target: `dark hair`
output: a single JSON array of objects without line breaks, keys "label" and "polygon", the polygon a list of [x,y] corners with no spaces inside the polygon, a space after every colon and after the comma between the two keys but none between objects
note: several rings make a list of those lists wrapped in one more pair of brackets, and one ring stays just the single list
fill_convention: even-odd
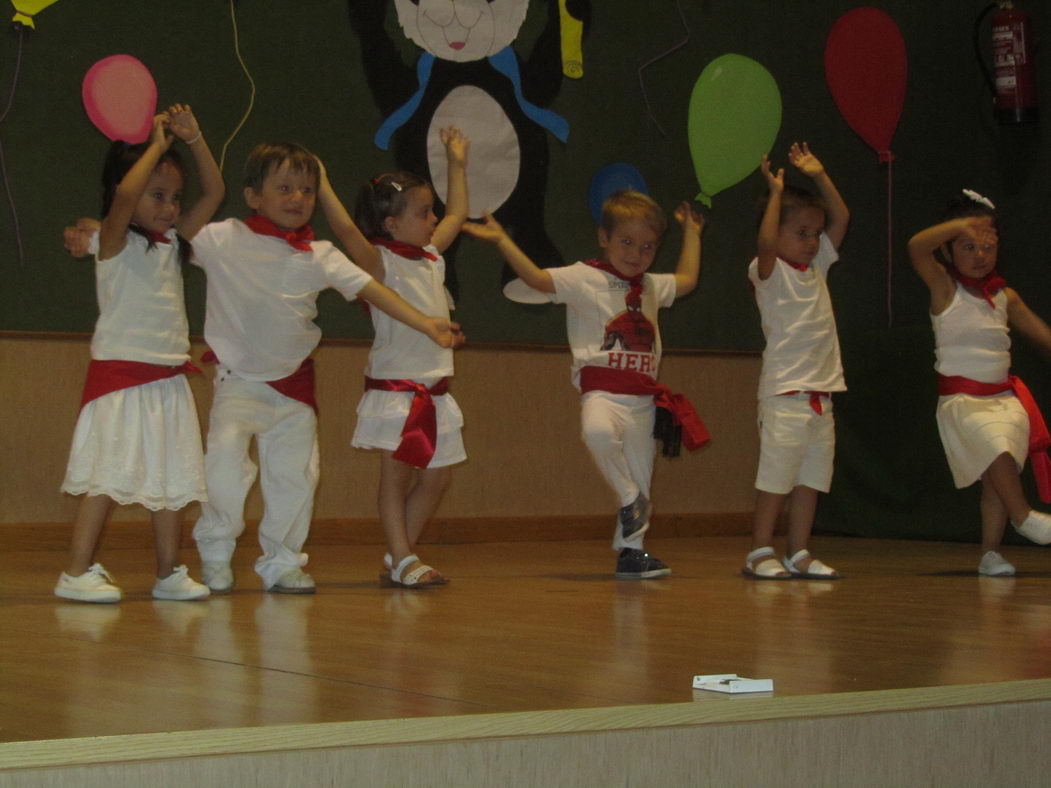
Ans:
[{"label": "dark hair", "polygon": [[[941,222],[946,222],[958,219],[969,218],[979,218],[988,217],[992,222],[994,229],[998,229],[998,215],[995,209],[975,199],[962,191],[949,198],[941,217]],[[946,245],[950,251],[950,255],[946,257],[941,248],[935,250],[934,255],[936,260],[946,266],[954,265],[951,256],[951,243]]]},{"label": "dark hair", "polygon": [[[105,218],[110,211],[118,186],[133,166],[142,156],[150,145],[149,141],[136,144],[130,144],[121,140],[116,140],[111,143],[105,159],[101,178],[103,187],[101,217]],[[178,152],[170,148],[160,156],[157,166],[167,162],[179,172],[185,185],[189,178],[189,171]],[[178,237],[180,262],[188,262],[192,248],[185,239]],[[144,230],[132,222],[127,229],[147,239],[147,249],[152,249],[155,243]]]},{"label": "dark hair", "polygon": [[[818,209],[827,219],[828,211],[826,203],[821,197],[801,188],[786,183],[782,191],[779,218],[779,226],[783,224],[793,212],[804,209]],[[760,225],[770,198],[770,194],[768,190],[760,199],[757,204],[757,218]]]},{"label": "dark hair", "polygon": [[287,162],[289,169],[295,172],[304,172],[318,180],[320,176],[320,168],[316,157],[303,146],[293,143],[261,143],[253,148],[246,161],[244,172],[244,186],[250,188],[257,193],[261,191],[265,179],[272,171]]},{"label": "dark hair", "polygon": [[407,205],[407,195],[412,189],[421,187],[432,188],[430,183],[424,179],[409,172],[397,171],[379,175],[366,182],[359,191],[355,206],[354,220],[366,238],[389,238],[390,234],[384,226],[384,220],[389,216],[399,217]]},{"label": "dark hair", "polygon": [[606,199],[602,207],[601,227],[608,233],[612,233],[618,225],[624,222],[637,219],[645,223],[657,236],[659,241],[663,236],[667,228],[667,219],[664,212],[656,201],[644,193],[629,189],[623,189],[615,192]]}]

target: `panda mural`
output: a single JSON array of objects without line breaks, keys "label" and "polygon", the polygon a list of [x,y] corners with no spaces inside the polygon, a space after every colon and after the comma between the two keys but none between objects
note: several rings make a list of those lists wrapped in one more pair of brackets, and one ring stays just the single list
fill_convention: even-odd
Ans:
[{"label": "panda mural", "polygon": [[[542,266],[561,265],[562,257],[544,229],[544,202],[548,173],[548,134],[565,143],[570,131],[565,119],[548,109],[563,81],[558,0],[546,0],[546,22],[529,56],[521,59],[512,46],[527,13],[530,0],[393,0],[403,34],[423,50],[414,67],[406,64],[385,26],[389,0],[348,0],[350,22],[361,41],[364,72],[374,99],[385,118],[374,139],[379,149],[392,150],[396,167],[429,177],[440,199],[446,192],[447,179],[445,155],[438,130],[453,124],[471,140],[468,180],[471,218],[480,218],[485,211],[493,213],[530,257]],[[447,285],[455,297],[457,293],[456,243],[446,251]],[[587,0],[562,0],[571,16],[583,20],[590,6]]]}]

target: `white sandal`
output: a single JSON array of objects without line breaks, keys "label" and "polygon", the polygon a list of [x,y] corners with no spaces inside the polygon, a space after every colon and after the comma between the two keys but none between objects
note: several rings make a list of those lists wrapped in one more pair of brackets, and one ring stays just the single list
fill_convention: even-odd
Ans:
[{"label": "white sandal", "polygon": [[[395,586],[404,588],[419,589],[431,586],[444,585],[448,580],[431,567],[421,562],[416,554],[409,554],[392,569],[390,575],[390,583]],[[431,579],[422,579],[429,574],[433,575]],[[418,564],[414,569],[409,569],[413,564]]]},{"label": "white sandal", "polygon": [[[806,579],[835,580],[839,578],[838,572],[812,556],[807,549],[801,549],[790,558],[786,557],[782,559],[782,564],[793,578]],[[805,571],[800,569],[796,564],[808,558],[812,558]]]},{"label": "white sandal", "polygon": [[747,554],[745,566],[740,571],[745,577],[756,580],[787,580],[791,578],[791,574],[782,567],[775,557],[775,552],[771,546],[765,546],[753,550]]}]

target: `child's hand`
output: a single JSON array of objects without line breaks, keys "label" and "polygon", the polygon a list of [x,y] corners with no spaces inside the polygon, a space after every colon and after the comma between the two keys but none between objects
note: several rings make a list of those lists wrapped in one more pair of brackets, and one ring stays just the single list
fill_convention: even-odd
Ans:
[{"label": "child's hand", "polygon": [[483,217],[484,221],[481,223],[473,221],[465,222],[461,229],[468,234],[478,239],[490,242],[495,244],[508,237],[506,231],[489,212],[484,212]]},{"label": "child's hand", "polygon": [[90,254],[90,243],[93,236],[98,232],[101,225],[97,220],[88,218],[80,218],[74,226],[66,227],[63,232],[64,246],[71,256],[77,258],[86,256]]},{"label": "child's hand", "polygon": [[780,168],[774,173],[771,169],[771,165],[768,156],[764,154],[761,162],[760,169],[766,181],[771,194],[779,194],[783,192],[784,184],[784,169]]},{"label": "child's hand", "polygon": [[189,105],[174,104],[166,111],[169,119],[168,127],[173,134],[184,142],[189,143],[196,140],[201,134],[199,125]]},{"label": "child's hand", "polygon": [[802,172],[809,177],[814,178],[822,175],[825,171],[821,162],[809,150],[808,143],[803,142],[801,146],[798,142],[794,142],[789,150],[788,159],[790,163]]},{"label": "child's hand", "polygon": [[998,242],[998,233],[987,217],[965,217],[960,220],[960,236],[969,240],[979,247],[985,247],[986,251],[997,246]]},{"label": "child's hand", "polygon": [[691,203],[684,201],[677,206],[674,215],[676,220],[681,226],[685,233],[694,233],[699,235],[703,230],[705,223],[704,217]]},{"label": "child's hand", "polygon": [[440,130],[440,140],[445,147],[447,156],[450,163],[466,166],[467,155],[469,147],[469,140],[458,128],[450,126]]},{"label": "child's hand", "polygon": [[153,120],[153,128],[151,134],[151,144],[158,144],[163,152],[167,151],[170,147],[174,138],[168,131],[170,120],[167,113],[162,113],[155,116]]},{"label": "child's hand", "polygon": [[465,343],[466,339],[461,330],[460,325],[443,318],[431,317],[427,319],[426,333],[439,347],[456,349]]}]

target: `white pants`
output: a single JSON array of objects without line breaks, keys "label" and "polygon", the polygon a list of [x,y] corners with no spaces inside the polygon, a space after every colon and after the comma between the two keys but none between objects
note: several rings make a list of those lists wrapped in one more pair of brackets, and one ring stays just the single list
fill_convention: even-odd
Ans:
[{"label": "white pants", "polygon": [[264,382],[244,381],[218,366],[205,458],[206,485],[211,492],[193,531],[203,562],[230,563],[237,539],[244,530],[244,503],[256,476],[256,467],[248,455],[251,438],[256,436],[264,514],[258,530],[263,553],[254,566],[268,589],[289,569],[305,565],[308,556],[300,551],[308,535],[319,468],[315,413],[311,407],[283,395]]},{"label": "white pants", "polygon": [[[618,497],[620,507],[629,505],[641,494],[649,498],[656,444],[653,436],[655,409],[652,396],[621,395],[600,391],[593,391],[582,395],[582,437],[602,475]],[[643,549],[641,533],[629,542],[622,540],[618,519],[614,529],[613,549],[618,550],[627,547]]]}]

